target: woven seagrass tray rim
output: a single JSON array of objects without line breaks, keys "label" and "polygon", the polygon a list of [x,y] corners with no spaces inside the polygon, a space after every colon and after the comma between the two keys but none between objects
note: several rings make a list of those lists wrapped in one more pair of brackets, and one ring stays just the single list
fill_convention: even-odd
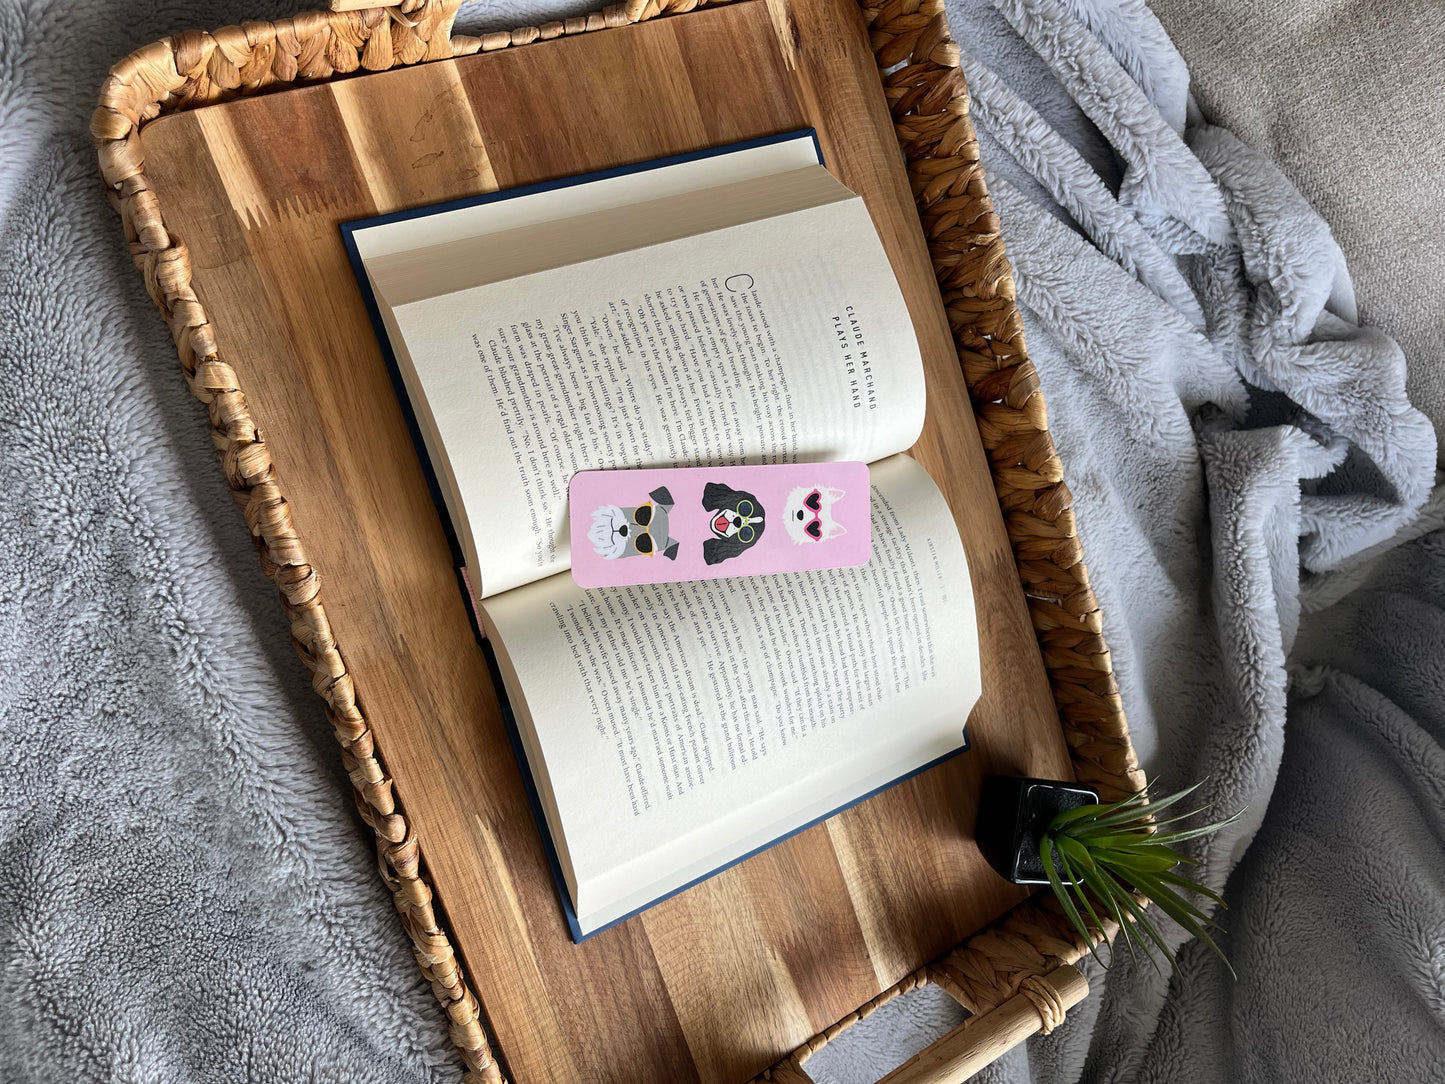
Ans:
[{"label": "woven seagrass tray rim", "polygon": [[[450,34],[460,0],[404,0],[392,8],[308,13],[276,22],[183,33],[138,50],[115,64],[105,82],[90,126],[107,192],[122,218],[133,259],[171,330],[189,386],[208,409],[217,448],[234,497],[246,516],[265,573],[275,582],[292,623],[293,641],[311,672],[337,736],[360,813],[375,833],[381,872],[467,1067],[468,1082],[503,1080],[482,1020],[482,1010],[433,901],[419,846],[370,732],[321,600],[319,578],[290,519],[285,492],[246,405],[236,374],[220,356],[207,317],[192,288],[186,245],[168,232],[157,197],[145,176],[141,130],[159,115],[292,85],[510,47],[692,11],[710,0],[630,0],[587,16],[475,37]],[[1138,789],[1144,781],[1133,752],[1059,460],[1049,434],[1043,395],[1025,347],[1012,276],[978,158],[962,73],[940,0],[859,0],[910,179],[1063,728],[1078,776],[1111,797]],[[928,982],[939,983],[976,1017],[986,1013],[1062,963],[1073,963],[1088,949],[1052,902],[1036,896],[811,1039],[758,1079],[806,1083],[803,1063],[829,1040],[888,1001]]]}]

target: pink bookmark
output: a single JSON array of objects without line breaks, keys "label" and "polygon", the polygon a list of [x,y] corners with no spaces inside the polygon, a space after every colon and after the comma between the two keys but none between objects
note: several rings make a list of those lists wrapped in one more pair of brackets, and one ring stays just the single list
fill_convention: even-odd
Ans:
[{"label": "pink bookmark", "polygon": [[569,497],[572,576],[581,587],[596,587],[671,582],[866,565],[871,553],[871,497],[868,466],[857,461],[703,468],[666,468],[578,472],[571,480]]}]

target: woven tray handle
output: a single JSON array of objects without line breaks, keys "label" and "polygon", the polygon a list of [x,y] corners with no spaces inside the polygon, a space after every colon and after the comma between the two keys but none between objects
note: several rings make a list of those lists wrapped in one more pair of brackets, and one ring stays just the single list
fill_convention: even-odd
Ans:
[{"label": "woven tray handle", "polygon": [[[1066,1012],[1086,996],[1090,987],[1081,972],[1067,963],[1042,976],[1027,976],[1020,982],[1017,993],[988,1012],[975,1014],[880,1079],[876,1084],[959,1084],[1034,1034],[1047,1034],[1063,1022]],[[824,1032],[757,1080],[778,1084],[814,1084],[803,1066],[832,1038],[864,1018],[891,999],[923,984],[910,978]]]},{"label": "woven tray handle", "polygon": [[1019,993],[986,1015],[971,1019],[943,1036],[882,1079],[878,1084],[954,1084],[971,1076],[1035,1033],[1047,1034],[1062,1023],[1066,1012],[1086,996],[1090,987],[1084,977],[1074,966],[1065,965],[1046,976],[1026,978],[1021,984]]}]

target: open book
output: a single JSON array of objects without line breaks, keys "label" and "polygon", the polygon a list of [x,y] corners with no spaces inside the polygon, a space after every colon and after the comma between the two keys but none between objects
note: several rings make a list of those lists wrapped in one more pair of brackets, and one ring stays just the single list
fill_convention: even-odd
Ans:
[{"label": "open book", "polygon": [[[476,594],[480,618],[504,681],[574,937],[589,935],[968,745],[963,723],[980,692],[976,626],[966,560],[950,508],[926,472],[903,453],[918,437],[925,407],[922,362],[906,305],[865,206],[823,168],[814,138],[805,132],[363,221],[342,230]],[[584,591],[569,576],[567,483],[581,469],[861,460],[871,465],[872,557],[864,567]]]}]

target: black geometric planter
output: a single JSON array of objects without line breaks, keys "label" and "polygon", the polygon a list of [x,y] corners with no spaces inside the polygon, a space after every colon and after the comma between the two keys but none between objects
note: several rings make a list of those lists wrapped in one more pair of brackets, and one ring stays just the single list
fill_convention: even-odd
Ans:
[{"label": "black geometric planter", "polygon": [[1002,877],[1016,884],[1033,885],[1050,883],[1038,849],[1043,832],[1058,813],[1098,802],[1098,792],[1081,784],[1015,777],[997,776],[985,780],[982,786],[975,837],[981,852]]}]

